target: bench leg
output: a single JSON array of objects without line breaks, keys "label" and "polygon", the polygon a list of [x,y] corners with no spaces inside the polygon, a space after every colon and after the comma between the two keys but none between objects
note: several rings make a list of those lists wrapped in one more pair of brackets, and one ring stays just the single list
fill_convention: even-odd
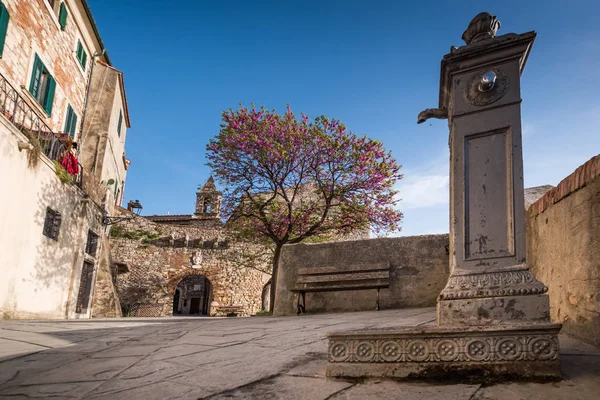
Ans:
[{"label": "bench leg", "polygon": [[379,311],[380,309],[380,301],[379,303],[380,297],[380,288],[377,288],[377,295],[376,306],[376,310]]},{"label": "bench leg", "polygon": [[[297,315],[299,315],[303,313],[306,313],[305,304],[305,294],[304,292],[300,292],[298,293],[297,304]],[[302,297],[302,304],[300,304],[300,297]]]},{"label": "bench leg", "polygon": [[303,313],[306,313],[305,298],[305,292],[302,292],[302,309]]}]

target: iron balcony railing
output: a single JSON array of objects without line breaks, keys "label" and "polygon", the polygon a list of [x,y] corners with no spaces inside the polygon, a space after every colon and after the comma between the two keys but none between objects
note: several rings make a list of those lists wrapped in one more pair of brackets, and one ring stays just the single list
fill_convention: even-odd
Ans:
[{"label": "iron balcony railing", "polygon": [[[30,133],[38,139],[43,152],[50,160],[54,160],[60,163],[61,159],[64,155],[66,150],[64,145],[57,134],[53,133],[51,129],[46,125],[42,119],[34,110],[14,88],[1,73],[0,75],[0,111],[15,127],[25,134]],[[78,174],[73,177],[73,183],[79,187],[82,187],[83,168],[79,162],[79,169]]]}]

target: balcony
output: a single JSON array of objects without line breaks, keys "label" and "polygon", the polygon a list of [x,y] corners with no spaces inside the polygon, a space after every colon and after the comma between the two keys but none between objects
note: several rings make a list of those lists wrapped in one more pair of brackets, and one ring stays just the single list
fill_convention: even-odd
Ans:
[{"label": "balcony", "polygon": [[[31,134],[38,138],[43,153],[51,160],[60,162],[65,151],[64,143],[61,139],[65,140],[67,135],[63,134],[56,134],[47,126],[43,120],[8,81],[1,73],[0,76],[0,113],[22,132]],[[82,185],[83,168],[79,162],[79,171],[77,175],[73,176],[73,183],[81,189]]]}]

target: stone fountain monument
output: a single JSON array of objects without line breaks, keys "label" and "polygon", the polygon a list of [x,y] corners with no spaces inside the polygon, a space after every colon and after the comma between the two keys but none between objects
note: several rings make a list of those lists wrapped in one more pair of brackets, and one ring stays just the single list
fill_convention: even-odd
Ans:
[{"label": "stone fountain monument", "polygon": [[560,376],[558,333],[562,325],[551,323],[547,288],[529,271],[526,263],[521,116],[520,78],[536,36],[535,32],[495,36],[501,24],[490,13],[481,13],[472,20],[462,37],[467,45],[452,49],[441,61],[439,108],[425,110],[419,114],[418,124],[432,117],[448,119],[450,131],[450,278],[439,296],[437,307],[437,326],[402,329],[363,330],[329,333],[327,376],[332,377],[440,377],[458,374],[502,375],[532,378]]}]

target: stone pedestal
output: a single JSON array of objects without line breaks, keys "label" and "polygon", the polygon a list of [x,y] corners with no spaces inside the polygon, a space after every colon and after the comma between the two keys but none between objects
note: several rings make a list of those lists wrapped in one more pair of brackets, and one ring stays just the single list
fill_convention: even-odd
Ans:
[{"label": "stone pedestal", "polygon": [[560,377],[557,334],[562,326],[550,322],[547,288],[529,271],[526,264],[523,171],[520,102],[520,77],[536,36],[534,32],[494,37],[499,24],[491,14],[483,13],[473,19],[463,37],[468,45],[454,49],[442,59],[439,108],[426,110],[419,115],[419,123],[431,117],[448,118],[450,130],[450,279],[438,298],[437,328],[389,331],[355,331],[330,334],[328,377],[430,377],[452,375],[461,372],[528,377]]}]

